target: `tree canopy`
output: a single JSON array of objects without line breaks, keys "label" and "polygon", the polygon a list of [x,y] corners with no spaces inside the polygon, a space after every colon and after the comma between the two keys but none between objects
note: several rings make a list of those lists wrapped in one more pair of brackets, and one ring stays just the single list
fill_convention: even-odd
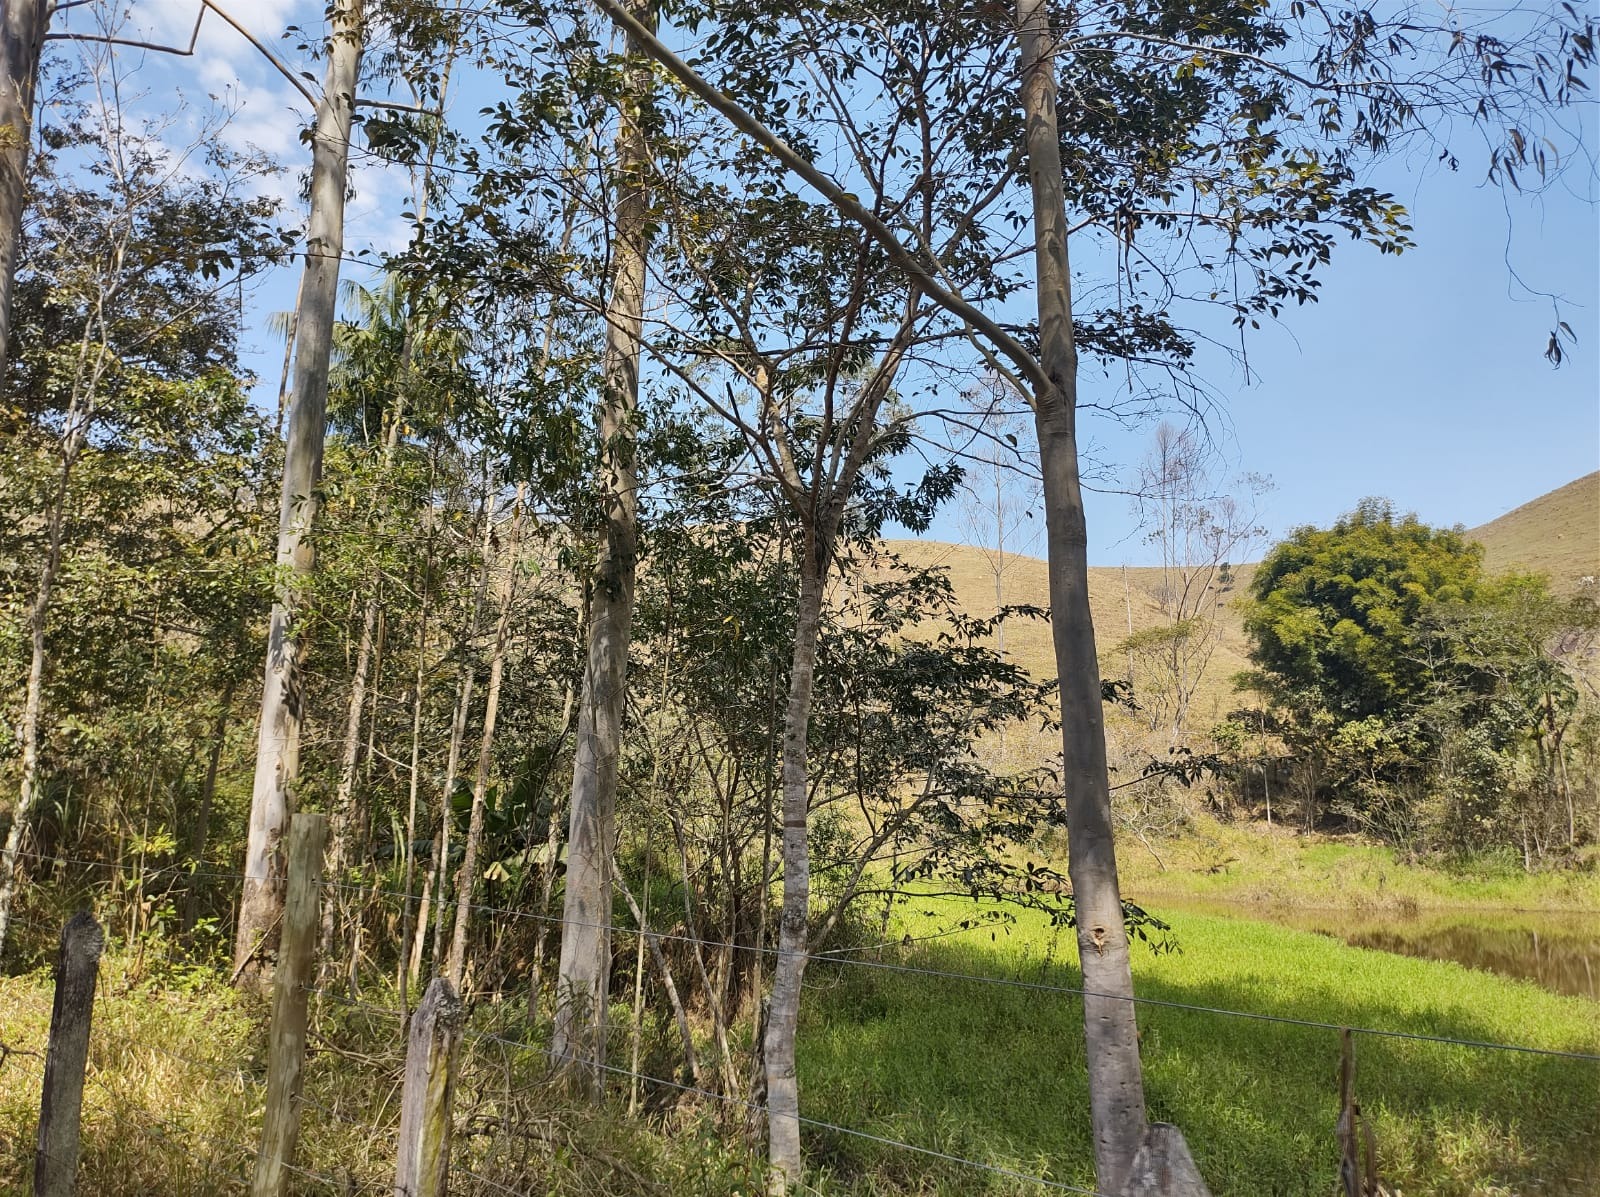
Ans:
[{"label": "tree canopy", "polygon": [[1253,575],[1245,624],[1253,658],[1279,694],[1295,706],[1313,702],[1344,722],[1393,711],[1421,695],[1427,681],[1427,665],[1420,654],[1422,617],[1435,604],[1471,601],[1482,583],[1482,550],[1458,529],[1434,529],[1410,514],[1398,516],[1388,500],[1367,499],[1329,528],[1301,527],[1269,553]]}]

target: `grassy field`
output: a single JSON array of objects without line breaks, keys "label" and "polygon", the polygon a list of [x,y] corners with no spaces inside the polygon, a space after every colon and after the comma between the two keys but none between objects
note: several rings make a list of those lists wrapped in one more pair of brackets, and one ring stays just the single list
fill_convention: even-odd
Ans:
[{"label": "grassy field", "polygon": [[[800,1063],[807,1143],[819,1193],[864,1197],[1044,1193],[1039,1186],[844,1133],[826,1123],[1072,1184],[1091,1184],[1080,1000],[1068,991],[1079,982],[1072,938],[1036,913],[1016,912],[1013,923],[860,955],[871,962],[1045,986],[1033,988],[819,961],[808,974]],[[229,1192],[249,1166],[260,1115],[264,1007],[229,990],[222,974],[155,972],[123,948],[104,962],[91,1059],[82,1190],[108,1197]],[[1458,966],[1356,949],[1326,936],[1163,906],[1160,897],[1139,895],[1172,924],[1178,952],[1136,948],[1135,977],[1141,996],[1171,1003],[1429,1035],[1600,1053],[1600,1006]],[[1357,1095],[1374,1122],[1385,1181],[1406,1196],[1600,1195],[1600,1062],[1359,1035]],[[457,1163],[523,1193],[743,1195],[759,1192],[759,1162],[743,1144],[744,1111],[662,1089],[645,1093],[641,1114],[628,1116],[623,1082],[606,1108],[588,1112],[543,1084],[542,1031],[527,1031],[516,1002],[476,1009],[457,1106]],[[1151,1116],[1181,1125],[1217,1197],[1334,1193],[1337,1032],[1151,1004],[1139,1010]],[[371,1011],[319,1004],[314,1013],[302,1164],[354,1188],[388,1176],[401,1055],[391,996],[379,985],[364,995]],[[0,1193],[25,1192],[41,1056],[9,1055],[0,1087]],[[26,1054],[41,1049],[50,1007],[47,975],[0,978],[0,1041]],[[900,909],[894,935],[937,936],[974,912],[970,901],[926,897]],[[670,1034],[646,1046],[643,1072],[673,1076]],[[462,1172],[455,1193],[497,1192]],[[534,1148],[500,1134],[508,1124],[537,1135]],[[533,1046],[508,1048],[486,1030]]]},{"label": "grassy field", "polygon": [[[842,966],[817,970],[800,1065],[808,1107],[817,1118],[1075,1184],[1091,1184],[1080,1004],[1070,995]],[[1136,984],[1143,996],[1171,1002],[1442,1036],[1600,1053],[1600,1010],[1593,1004],[1451,965],[1350,948],[1330,938],[1252,922],[1176,912],[1170,917],[1182,952],[1135,955]],[[1600,1194],[1600,1063],[1359,1035],[1357,1096],[1375,1124],[1383,1176],[1406,1195]],[[1331,1031],[1146,1005],[1139,1011],[1151,1116],[1181,1125],[1216,1195],[1329,1195],[1335,1191],[1338,1035]],[[1013,928],[895,958],[920,967],[1072,986],[1077,978],[1070,936],[1047,928],[1040,916],[1021,915]],[[812,1142],[840,1186],[853,1192],[1026,1192],[1028,1187],[996,1176],[984,1182],[957,1165],[907,1158],[903,1152],[823,1131]],[[960,905],[924,901],[908,910],[906,930],[923,934],[953,919]]]},{"label": "grassy field", "polygon": [[1125,893],[1138,900],[1195,899],[1252,905],[1329,906],[1361,908],[1515,910],[1519,909],[1600,911],[1600,872],[1569,870],[1529,875],[1509,856],[1465,861],[1453,867],[1429,867],[1401,860],[1392,849],[1347,837],[1303,836],[1281,826],[1269,829],[1259,823],[1225,824],[1202,815],[1194,817],[1182,838],[1152,845],[1159,857],[1132,840],[1119,845],[1119,865]]}]

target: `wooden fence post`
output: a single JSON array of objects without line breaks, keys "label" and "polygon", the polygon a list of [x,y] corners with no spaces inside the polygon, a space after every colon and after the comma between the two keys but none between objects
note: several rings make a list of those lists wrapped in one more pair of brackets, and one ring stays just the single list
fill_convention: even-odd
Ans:
[{"label": "wooden fence post", "polygon": [[295,814],[287,836],[287,889],[279,954],[274,977],[274,994],[269,1044],[268,1077],[261,1141],[253,1176],[252,1197],[284,1197],[299,1131],[300,1100],[307,1030],[308,985],[312,977],[327,826],[325,815]]},{"label": "wooden fence post", "polygon": [[88,911],[80,911],[67,921],[61,933],[46,1062],[43,1079],[34,1174],[34,1197],[73,1197],[80,1146],[81,1107],[98,964],[104,945],[103,931]]},{"label": "wooden fence post", "polygon": [[446,1197],[451,1129],[451,1104],[463,1018],[462,1005],[451,983],[445,977],[435,977],[429,984],[410,1024],[403,1089],[394,1197]]},{"label": "wooden fence post", "polygon": [[1183,1136],[1175,1125],[1157,1122],[1148,1126],[1130,1167],[1129,1176],[1122,1191],[1123,1197],[1210,1197],[1210,1193],[1190,1153]]}]

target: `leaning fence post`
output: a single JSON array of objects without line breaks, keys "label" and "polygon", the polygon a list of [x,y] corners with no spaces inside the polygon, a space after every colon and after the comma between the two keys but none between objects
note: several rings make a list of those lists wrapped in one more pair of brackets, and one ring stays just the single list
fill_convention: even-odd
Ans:
[{"label": "leaning fence post", "polygon": [[55,989],[41,1099],[34,1174],[34,1197],[73,1197],[80,1146],[81,1106],[98,963],[105,943],[101,927],[87,911],[78,912],[63,925],[55,976]]},{"label": "leaning fence post", "polygon": [[394,1197],[446,1197],[451,1132],[451,1105],[457,1054],[462,1032],[462,1004],[448,979],[436,976],[429,984],[410,1024],[403,1088]]},{"label": "leaning fence post", "polygon": [[326,816],[298,813],[291,821],[287,839],[287,888],[279,953],[275,971],[266,1096],[261,1141],[252,1181],[252,1197],[283,1197],[286,1191],[299,1128],[300,1099],[307,1030],[307,1005],[318,926],[318,908],[323,875],[323,856],[327,833]]}]

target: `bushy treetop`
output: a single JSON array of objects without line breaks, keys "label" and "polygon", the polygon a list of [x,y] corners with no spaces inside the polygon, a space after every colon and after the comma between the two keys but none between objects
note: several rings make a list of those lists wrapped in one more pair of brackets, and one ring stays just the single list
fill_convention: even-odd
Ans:
[{"label": "bushy treetop", "polygon": [[1367,499],[1329,528],[1300,527],[1270,553],[1254,575],[1245,622],[1253,660],[1283,694],[1312,700],[1340,719],[1359,719],[1391,711],[1417,695],[1425,682],[1425,666],[1417,651],[1422,613],[1434,603],[1471,600],[1483,581],[1481,546],[1467,539],[1462,530],[1429,527],[1412,514],[1398,517],[1387,499]]}]

